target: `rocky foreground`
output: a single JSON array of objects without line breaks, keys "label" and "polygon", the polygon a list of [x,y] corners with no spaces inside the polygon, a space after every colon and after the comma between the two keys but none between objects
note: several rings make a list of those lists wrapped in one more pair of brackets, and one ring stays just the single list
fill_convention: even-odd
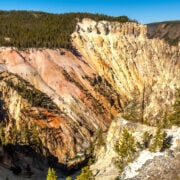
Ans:
[{"label": "rocky foreground", "polygon": [[172,137],[171,147],[162,152],[151,152],[147,149],[142,150],[138,150],[135,158],[132,162],[127,165],[120,175],[119,170],[114,163],[118,156],[115,150],[115,144],[119,139],[123,128],[127,128],[133,133],[136,142],[142,142],[142,136],[145,131],[149,132],[150,134],[154,134],[157,128],[137,123],[128,122],[120,117],[111,123],[109,130],[105,139],[105,145],[98,148],[96,152],[96,161],[90,168],[95,176],[95,179],[99,180],[103,179],[108,180],[118,179],[125,180],[125,179],[132,180],[140,180],[145,179],[149,180],[162,179],[170,180],[168,179],[174,179],[178,180],[180,177],[179,169],[180,167],[180,128],[174,126],[170,129],[165,129],[168,135],[168,137]]}]

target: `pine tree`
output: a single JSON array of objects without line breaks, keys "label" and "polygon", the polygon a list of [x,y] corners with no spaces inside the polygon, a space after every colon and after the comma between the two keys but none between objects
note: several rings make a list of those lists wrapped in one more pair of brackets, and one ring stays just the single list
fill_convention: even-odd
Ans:
[{"label": "pine tree", "polygon": [[155,136],[154,136],[152,144],[150,146],[150,151],[154,152],[161,151],[166,148],[169,148],[171,144],[168,139],[167,136],[167,134],[164,130],[163,132],[160,124],[157,128]]},{"label": "pine tree", "polygon": [[6,140],[5,135],[4,127],[2,122],[0,122],[0,138],[1,142],[3,145],[6,144]]},{"label": "pine tree", "polygon": [[151,138],[152,140],[152,135],[150,134],[148,133],[150,132],[145,131],[143,134],[143,148],[148,148],[150,144]]},{"label": "pine tree", "polygon": [[175,125],[180,126],[180,89],[177,89],[176,95],[176,99],[174,105],[173,106],[174,112],[169,115],[168,118],[170,121],[170,123]]},{"label": "pine tree", "polygon": [[40,143],[39,135],[36,125],[33,125],[31,128],[31,144],[34,145],[38,146]]},{"label": "pine tree", "polygon": [[162,146],[161,132],[161,128],[159,125],[158,128],[157,128],[155,136],[154,136],[152,144],[150,146],[150,151],[155,152],[157,151],[158,147]]},{"label": "pine tree", "polygon": [[65,178],[67,179],[65,180],[71,180],[73,179],[69,176]]},{"label": "pine tree", "polygon": [[55,170],[53,168],[49,168],[48,171],[47,180],[57,180],[57,178]]},{"label": "pine tree", "polygon": [[93,180],[94,178],[92,172],[87,165],[86,167],[82,168],[81,173],[80,175],[76,177],[76,180]]},{"label": "pine tree", "polygon": [[136,151],[135,145],[135,141],[133,136],[132,133],[128,132],[128,129],[126,128],[125,127],[122,131],[121,137],[119,141],[116,143],[115,148],[116,153],[117,151],[118,157],[118,158],[115,163],[119,169],[121,171],[122,171],[125,165],[130,162],[134,159],[134,155]]}]

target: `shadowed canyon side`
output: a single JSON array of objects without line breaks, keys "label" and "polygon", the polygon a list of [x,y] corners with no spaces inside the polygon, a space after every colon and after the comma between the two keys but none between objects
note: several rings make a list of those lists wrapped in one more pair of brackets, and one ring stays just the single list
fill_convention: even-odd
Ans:
[{"label": "shadowed canyon side", "polygon": [[173,45],[178,45],[178,44],[180,40],[180,21],[169,21],[165,22],[153,23],[147,24],[147,34],[149,38],[156,38],[165,39],[165,41]]},{"label": "shadowed canyon side", "polygon": [[135,101],[140,105],[135,107],[142,109],[138,112],[142,112],[139,116],[140,121],[153,125],[157,124],[167,111],[171,109],[174,96],[176,90],[179,86],[180,76],[180,55],[179,46],[171,46],[163,40],[156,38],[150,40],[147,36],[147,26],[132,22],[123,23],[102,21],[97,22],[89,19],[83,19],[83,21],[78,23],[75,33],[72,34],[73,43],[79,51],[86,59],[91,66],[99,72],[101,76],[105,77],[115,90],[119,93],[121,102],[126,109],[126,103],[129,102]]},{"label": "shadowed canyon side", "polygon": [[57,157],[60,163],[74,165],[78,159],[84,160],[82,155],[86,155],[91,144],[96,138],[98,129],[107,130],[112,120],[121,112],[125,112],[129,105],[135,102],[138,113],[137,117],[139,121],[152,125],[156,125],[161,119],[171,108],[176,90],[179,86],[180,76],[179,46],[171,46],[164,41],[156,38],[150,40],[147,36],[147,26],[132,22],[124,23],[101,21],[96,21],[89,19],[84,19],[78,22],[75,32],[71,35],[72,39],[72,43],[75,48],[74,54],[66,49],[31,48],[23,50],[14,48],[4,47],[0,47],[0,63],[1,79],[0,83],[1,99],[4,104],[4,108],[7,112],[5,117],[6,123],[5,131],[10,133],[12,125],[16,125],[19,132],[24,130],[23,123],[27,122],[29,128],[35,123],[39,132],[39,136],[42,147],[45,147],[53,156]]}]

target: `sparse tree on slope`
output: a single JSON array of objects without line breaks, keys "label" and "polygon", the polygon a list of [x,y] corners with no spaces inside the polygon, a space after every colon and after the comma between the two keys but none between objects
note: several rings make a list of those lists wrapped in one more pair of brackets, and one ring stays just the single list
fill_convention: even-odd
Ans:
[{"label": "sparse tree on slope", "polygon": [[170,119],[171,124],[173,124],[179,126],[180,126],[180,89],[178,89],[176,93],[176,98],[175,102],[173,106],[174,110],[174,112],[168,116],[169,121]]},{"label": "sparse tree on slope", "polygon": [[134,155],[136,151],[135,145],[135,141],[133,136],[132,133],[129,132],[127,128],[124,128],[122,131],[121,137],[119,141],[116,143],[115,148],[116,153],[117,151],[118,157],[118,158],[115,163],[119,169],[121,171],[122,171],[125,165],[130,162],[134,159]]},{"label": "sparse tree on slope", "polygon": [[69,176],[65,178],[67,179],[65,180],[71,180],[73,179]]},{"label": "sparse tree on slope", "polygon": [[53,168],[49,168],[48,171],[47,180],[57,180],[57,178],[55,170]]},{"label": "sparse tree on slope", "polygon": [[92,172],[89,168],[89,166],[85,166],[87,167],[82,168],[81,173],[80,175],[76,177],[76,180],[93,180],[94,178]]},{"label": "sparse tree on slope", "polygon": [[150,151],[154,152],[161,151],[165,149],[170,147],[171,145],[171,141],[168,139],[167,134],[164,130],[163,132],[162,129],[160,125],[157,127],[157,128],[155,136],[154,136],[152,144],[150,146]]}]

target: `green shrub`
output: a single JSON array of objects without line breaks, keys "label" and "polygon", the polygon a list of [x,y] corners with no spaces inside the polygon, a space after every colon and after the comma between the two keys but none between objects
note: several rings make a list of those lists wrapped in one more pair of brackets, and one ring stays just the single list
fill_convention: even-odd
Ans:
[{"label": "green shrub", "polygon": [[82,167],[81,174],[76,177],[76,180],[93,180],[94,178],[92,172],[89,168],[89,166],[87,166],[83,168]]}]

